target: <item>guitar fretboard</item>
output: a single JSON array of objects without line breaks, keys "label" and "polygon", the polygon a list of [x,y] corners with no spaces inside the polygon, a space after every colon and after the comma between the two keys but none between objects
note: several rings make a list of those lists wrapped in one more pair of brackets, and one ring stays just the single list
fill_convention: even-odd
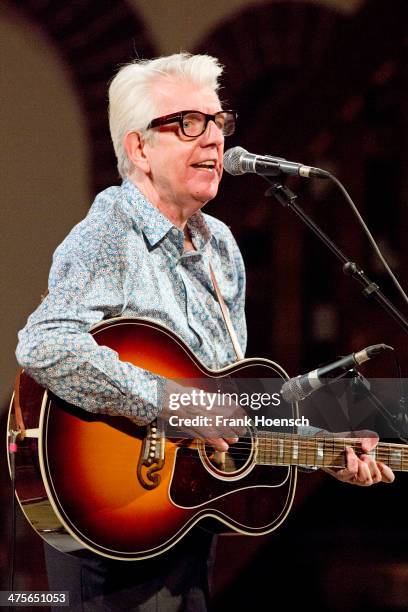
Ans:
[{"label": "guitar fretboard", "polygon": [[[358,456],[362,454],[361,443],[358,438],[308,437],[292,434],[282,434],[263,431],[257,431],[257,456],[256,460],[257,464],[274,465],[298,465],[314,467],[346,467],[346,448],[351,446]],[[374,449],[367,453],[377,461],[383,462],[390,466],[394,471],[408,471],[408,447],[402,444],[384,443],[379,443]]]}]

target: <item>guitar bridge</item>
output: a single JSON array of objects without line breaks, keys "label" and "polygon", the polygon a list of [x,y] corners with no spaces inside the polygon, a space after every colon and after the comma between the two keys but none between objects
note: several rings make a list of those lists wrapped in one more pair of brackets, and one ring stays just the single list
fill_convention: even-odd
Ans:
[{"label": "guitar bridge", "polygon": [[164,434],[164,430],[160,422],[156,419],[146,427],[147,432],[143,442],[142,448],[138,463],[137,474],[140,483],[146,490],[151,490],[159,486],[161,480],[161,476],[159,472],[163,467],[165,462],[165,445],[166,439]]}]

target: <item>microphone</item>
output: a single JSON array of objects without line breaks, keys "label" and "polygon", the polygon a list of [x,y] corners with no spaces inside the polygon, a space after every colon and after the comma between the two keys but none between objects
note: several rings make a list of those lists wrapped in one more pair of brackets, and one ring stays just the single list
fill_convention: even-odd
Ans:
[{"label": "microphone", "polygon": [[316,390],[323,386],[331,384],[346,374],[347,371],[363,363],[384,350],[394,350],[393,347],[383,344],[376,344],[368,347],[358,352],[349,355],[329,364],[307,373],[290,379],[283,384],[280,393],[285,401],[290,402],[302,401]]},{"label": "microphone", "polygon": [[298,163],[289,161],[283,158],[270,156],[269,155],[263,156],[250,153],[241,147],[237,146],[227,150],[224,154],[223,162],[225,170],[230,174],[235,175],[239,175],[247,173],[253,173],[266,176],[277,176],[283,174],[295,175],[307,178],[315,177],[316,178],[328,178],[329,174],[327,171]]}]

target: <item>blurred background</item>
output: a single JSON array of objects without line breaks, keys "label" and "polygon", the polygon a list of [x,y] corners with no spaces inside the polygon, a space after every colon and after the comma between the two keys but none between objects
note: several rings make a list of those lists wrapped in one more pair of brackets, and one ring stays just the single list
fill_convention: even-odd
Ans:
[{"label": "blurred background", "polygon": [[[226,146],[240,145],[252,152],[274,155],[329,169],[346,185],[404,288],[408,286],[408,172],[408,2],[404,0],[176,0],[0,0],[0,79],[3,111],[0,115],[2,186],[0,233],[2,246],[1,291],[2,298],[0,380],[3,431],[16,368],[14,353],[17,333],[45,290],[52,253],[69,229],[85,215],[97,191],[120,182],[109,135],[107,116],[107,85],[120,66],[136,57],[147,58],[180,51],[204,52],[217,56],[226,67],[221,98],[240,113],[238,129]],[[293,512],[277,533],[259,538],[226,537],[220,539],[214,588],[215,609],[256,607],[267,598],[269,607],[312,605],[319,610],[408,610],[408,557],[405,503],[407,479],[400,473],[395,484],[362,489],[341,484],[323,474],[301,474]],[[293,375],[316,367],[319,363],[382,341],[395,347],[405,375],[408,369],[406,335],[376,304],[363,297],[360,286],[344,274],[338,261],[290,211],[265,195],[267,184],[255,175],[236,177],[225,175],[217,198],[205,209],[231,226],[244,255],[248,277],[248,356],[270,357]],[[396,293],[344,200],[330,183],[290,178],[286,183],[298,194],[300,204],[406,315],[407,308]],[[41,544],[19,514],[17,518],[17,588],[46,588]],[[1,516],[0,574],[5,578],[9,564],[10,495],[4,445],[0,453]],[[395,376],[393,361],[386,355],[364,367],[366,376]]]}]

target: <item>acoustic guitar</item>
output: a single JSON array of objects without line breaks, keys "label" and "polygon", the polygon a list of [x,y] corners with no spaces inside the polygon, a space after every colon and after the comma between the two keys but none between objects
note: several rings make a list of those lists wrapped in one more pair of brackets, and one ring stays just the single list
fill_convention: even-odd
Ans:
[{"label": "acoustic guitar", "polygon": [[[201,440],[184,437],[169,437],[158,421],[140,428],[124,417],[90,413],[63,401],[39,385],[23,371],[17,389],[24,420],[25,432],[23,439],[17,439],[17,453],[9,456],[9,469],[15,462],[15,493],[25,516],[39,535],[58,550],[73,553],[86,549],[110,558],[122,560],[139,560],[159,555],[173,546],[197,523],[218,531],[255,535],[267,534],[277,528],[289,513],[295,493],[297,466],[340,467],[345,465],[345,446],[352,445],[357,453],[362,453],[358,439],[299,436],[293,432],[284,433],[252,426],[226,454],[216,452]],[[170,379],[245,380],[286,379],[287,375],[279,365],[266,359],[245,359],[218,371],[211,371],[204,366],[178,336],[153,321],[128,318],[118,318],[101,322],[90,331],[97,343],[114,349],[121,359]],[[375,458],[389,464],[392,469],[406,471],[408,467],[408,451],[404,445],[380,443],[372,453]],[[10,442],[11,432],[17,430],[14,395],[10,407],[8,429]],[[297,418],[297,404],[290,407],[292,417]]]}]

